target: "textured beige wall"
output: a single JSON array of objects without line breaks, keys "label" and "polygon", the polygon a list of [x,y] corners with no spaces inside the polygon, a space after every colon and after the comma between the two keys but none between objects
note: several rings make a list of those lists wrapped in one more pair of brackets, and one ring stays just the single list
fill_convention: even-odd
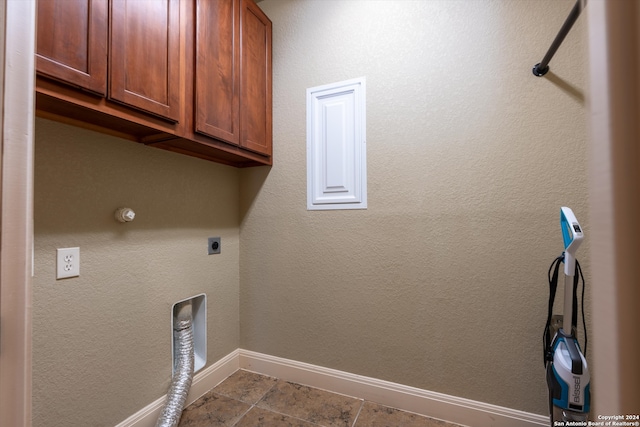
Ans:
[{"label": "textured beige wall", "polygon": [[[241,256],[240,261],[241,347],[257,351],[540,414],[548,413],[541,344],[547,301],[546,273],[550,263],[562,250],[558,211],[563,204],[572,207],[586,231],[587,240],[578,256],[588,273],[589,221],[587,214],[584,19],[580,19],[551,63],[552,71],[545,79],[532,76],[531,67],[542,58],[573,5],[573,0],[430,1],[385,1],[265,0],[259,4],[273,21],[274,111],[274,167],[241,171]],[[306,169],[305,88],[361,76],[367,77],[368,210],[349,211],[306,211]]]},{"label": "textured beige wall", "polygon": [[[237,169],[142,146],[134,143],[49,121],[38,119],[36,123],[35,206],[35,275],[33,292],[33,427],[82,427],[113,426],[167,392],[171,373],[171,341],[170,310],[174,302],[204,292],[208,299],[208,361],[213,363],[239,346],[239,211],[239,179]],[[56,248],[80,246],[81,277],[55,281]],[[133,208],[138,216],[131,224],[117,223],[113,216],[115,209],[124,205]],[[207,236],[222,236],[222,254],[207,256]]]}]

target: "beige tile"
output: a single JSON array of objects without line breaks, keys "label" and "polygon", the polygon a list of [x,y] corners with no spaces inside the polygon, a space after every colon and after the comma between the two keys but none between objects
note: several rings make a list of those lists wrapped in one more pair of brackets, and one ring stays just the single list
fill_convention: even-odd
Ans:
[{"label": "beige tile", "polygon": [[326,427],[351,427],[362,404],[363,400],[279,380],[257,405],[262,408],[314,423]]},{"label": "beige tile", "polygon": [[318,427],[318,425],[289,416],[266,410],[258,407],[254,407],[245,415],[235,427]]},{"label": "beige tile", "polygon": [[212,390],[216,393],[251,404],[258,402],[276,383],[276,379],[271,377],[243,370],[238,370]]},{"label": "beige tile", "polygon": [[361,410],[354,427],[459,427],[458,425],[444,422],[419,415],[407,412],[370,402],[365,402]]},{"label": "beige tile", "polygon": [[178,427],[231,427],[250,409],[251,405],[228,397],[219,395],[213,392],[209,392],[189,406],[183,412]]}]

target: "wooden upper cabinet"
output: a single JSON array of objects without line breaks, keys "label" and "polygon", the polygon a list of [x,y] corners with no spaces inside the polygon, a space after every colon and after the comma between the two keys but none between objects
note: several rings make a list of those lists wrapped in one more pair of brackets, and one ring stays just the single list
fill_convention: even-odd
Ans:
[{"label": "wooden upper cabinet", "polygon": [[107,79],[108,13],[107,0],[49,0],[37,2],[38,19],[37,28],[36,68],[40,74],[101,95],[106,95]]},{"label": "wooden upper cabinet", "polygon": [[137,108],[173,121],[178,121],[182,107],[180,100],[180,62],[181,58],[180,45],[180,15],[179,0],[111,0],[111,29],[109,99]]},{"label": "wooden upper cabinet", "polygon": [[258,6],[251,0],[197,0],[196,20],[195,117],[195,131],[267,156],[271,156],[272,133],[271,54],[271,22]]},{"label": "wooden upper cabinet", "polygon": [[241,6],[240,31],[241,35],[240,50],[241,64],[240,103],[241,107],[240,124],[240,145],[244,148],[266,155],[272,155],[272,77],[271,50],[272,22],[252,0],[241,0]]},{"label": "wooden upper cabinet", "polygon": [[240,112],[239,95],[240,91],[239,60],[239,26],[240,10],[238,1],[222,0],[196,0],[195,83],[195,132],[238,145],[240,140]]},{"label": "wooden upper cabinet", "polygon": [[272,164],[271,22],[253,0],[38,0],[36,78],[36,111],[42,116],[102,131],[156,147],[240,167]]}]

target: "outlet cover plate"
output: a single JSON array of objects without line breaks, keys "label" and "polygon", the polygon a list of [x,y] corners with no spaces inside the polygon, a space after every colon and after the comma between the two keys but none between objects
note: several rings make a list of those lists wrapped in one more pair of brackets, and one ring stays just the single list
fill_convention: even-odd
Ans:
[{"label": "outlet cover plate", "polygon": [[70,248],[57,248],[57,270],[56,279],[75,277],[79,276],[80,272],[80,262],[79,247],[74,247]]},{"label": "outlet cover plate", "polygon": [[208,253],[209,255],[216,254],[220,254],[221,250],[221,238],[219,237],[209,237],[208,240]]}]

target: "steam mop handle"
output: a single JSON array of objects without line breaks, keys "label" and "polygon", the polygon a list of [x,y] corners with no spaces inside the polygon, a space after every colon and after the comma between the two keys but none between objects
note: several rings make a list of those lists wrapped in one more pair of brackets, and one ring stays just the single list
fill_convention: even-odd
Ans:
[{"label": "steam mop handle", "polygon": [[576,257],[575,255],[584,237],[583,231],[572,210],[567,207],[561,207],[561,227],[565,249],[564,266],[564,270],[565,276],[574,276],[575,272],[575,263]]}]

